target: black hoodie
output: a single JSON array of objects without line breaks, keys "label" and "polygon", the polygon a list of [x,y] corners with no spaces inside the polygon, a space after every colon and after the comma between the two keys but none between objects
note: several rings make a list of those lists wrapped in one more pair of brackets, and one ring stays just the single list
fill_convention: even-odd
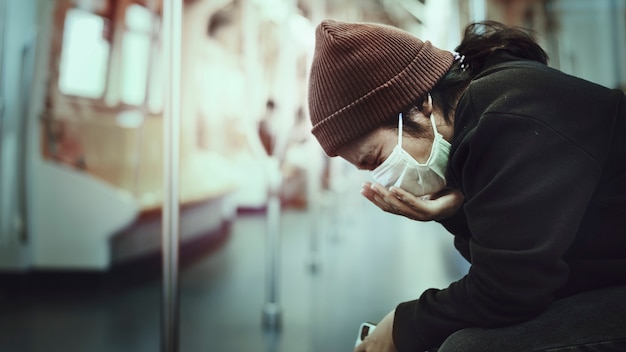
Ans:
[{"label": "black hoodie", "polygon": [[431,289],[424,292],[418,300],[401,303],[396,309],[393,332],[394,342],[399,351],[422,351],[438,346],[453,332],[467,327],[500,327],[533,319],[557,298],[592,289],[626,283],[626,97],[622,91],[614,90],[568,75],[537,62],[523,61],[507,55],[498,55],[471,83],[460,99],[455,113],[454,130],[448,173],[449,185],[460,189],[466,198],[462,209],[452,217],[441,221],[442,225],[455,236],[455,246],[472,265],[467,275],[444,290]]}]

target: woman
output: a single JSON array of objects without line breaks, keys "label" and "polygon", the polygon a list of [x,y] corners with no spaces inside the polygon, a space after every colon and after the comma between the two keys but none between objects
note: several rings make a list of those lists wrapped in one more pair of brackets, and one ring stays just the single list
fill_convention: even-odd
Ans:
[{"label": "woman", "polygon": [[417,300],[400,303],[354,351],[492,351],[587,350],[626,350],[626,304],[621,296],[626,294],[626,98],[621,91],[608,89],[547,67],[547,55],[526,31],[491,22],[470,25],[455,53],[445,51],[393,27],[369,23],[350,23],[328,20],[318,25],[309,86],[309,105],[314,134],[328,156],[340,156],[361,169],[371,170],[376,183],[365,183],[361,194],[383,210],[421,221],[438,220],[454,237],[455,246],[472,265],[467,275],[444,290],[428,289]]}]

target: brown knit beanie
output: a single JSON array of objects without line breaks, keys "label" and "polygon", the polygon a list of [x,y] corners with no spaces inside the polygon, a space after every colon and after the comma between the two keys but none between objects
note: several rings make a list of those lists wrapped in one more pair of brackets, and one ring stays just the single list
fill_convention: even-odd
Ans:
[{"label": "brown knit beanie", "polygon": [[331,20],[325,20],[316,28],[316,45],[310,74],[308,100],[313,133],[328,156],[335,156],[338,149],[379,127],[382,123],[425,96],[453,64],[453,53],[434,47],[429,41],[424,42],[409,33],[390,26],[372,23],[350,23]]}]

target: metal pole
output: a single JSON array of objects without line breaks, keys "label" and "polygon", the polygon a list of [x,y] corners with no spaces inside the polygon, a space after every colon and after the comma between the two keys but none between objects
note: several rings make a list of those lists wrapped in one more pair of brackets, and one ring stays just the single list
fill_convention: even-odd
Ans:
[{"label": "metal pole", "polygon": [[[281,319],[282,314],[279,299],[281,228],[280,230],[281,216],[281,202],[280,195],[282,183],[281,164],[285,155],[287,143],[286,133],[278,133],[275,137],[272,155],[269,159],[267,165],[269,179],[268,186],[267,225],[267,238],[266,245],[267,249],[266,284],[266,302],[263,308],[262,317],[263,328],[268,332],[277,333],[281,330]],[[290,92],[295,89],[294,80],[296,71],[294,53],[290,50],[288,21],[295,9],[295,0],[283,0],[283,4],[286,8],[287,12],[284,17],[277,20],[281,30],[280,39],[280,47],[278,57],[280,69],[278,73],[277,79],[285,90]],[[286,126],[293,122],[293,115],[295,111],[293,99],[289,94],[283,94],[277,101],[276,119]]]},{"label": "metal pole", "polygon": [[[4,104],[4,80],[4,61],[5,49],[4,49],[6,25],[6,9],[7,5],[6,0],[0,0],[0,141],[2,141],[3,137]],[[0,162],[0,170],[1,172],[2,167],[2,163]],[[1,176],[4,173],[0,172],[0,173]],[[0,160],[1,162],[1,154],[0,156]]]},{"label": "metal pole", "polygon": [[472,0],[471,5],[470,14],[471,12],[471,21],[474,22],[480,22],[486,20],[487,14],[486,0]]},{"label": "metal pole", "polygon": [[164,93],[165,105],[163,120],[163,199],[162,222],[162,268],[163,272],[162,289],[162,352],[178,352],[179,303],[178,290],[179,215],[179,164],[180,142],[181,78],[182,0],[163,0],[163,31],[164,55],[165,89]]},{"label": "metal pole", "polygon": [[623,47],[620,43],[623,43],[623,30],[621,30],[622,26],[620,26],[620,18],[622,22],[624,13],[620,11],[624,8],[619,4],[618,0],[612,0],[610,4],[610,11],[612,12],[611,21],[611,29],[612,45],[615,55],[613,59],[615,76],[617,77],[614,88],[622,88],[626,85],[626,81],[622,81],[625,77],[624,73],[623,64],[624,60],[621,59]]},{"label": "metal pole", "polygon": [[18,126],[19,136],[18,141],[19,145],[17,148],[19,157],[17,174],[18,176],[17,189],[18,193],[15,212],[17,222],[14,227],[17,236],[22,243],[26,243],[28,239],[27,216],[28,202],[26,181],[28,178],[26,154],[28,156],[28,122],[30,118],[30,114],[31,94],[33,86],[35,59],[35,54],[37,39],[36,30],[33,30],[32,34],[29,35],[22,49],[21,57],[20,76],[20,88],[19,92],[20,100],[20,114],[21,118],[18,122]]},{"label": "metal pole", "polygon": [[267,255],[266,276],[266,302],[263,308],[262,323],[264,330],[272,332],[278,332],[281,328],[281,310],[278,298],[279,284],[280,233],[280,217],[281,209],[280,192],[282,181],[282,176],[280,170],[279,161],[274,157],[269,159],[268,173],[269,175],[269,186],[267,212],[267,232],[266,251]]},{"label": "metal pole", "polygon": [[[4,114],[5,106],[4,85],[5,79],[4,72],[4,62],[5,50],[4,46],[5,42],[6,20],[7,4],[5,0],[0,0],[0,146],[4,145]],[[0,204],[4,203],[3,199],[7,196],[2,185],[4,184],[3,175],[5,175],[4,168],[4,160],[0,151]],[[3,223],[3,214],[4,210],[0,206],[0,244],[7,240],[8,236],[2,234],[4,228]],[[5,197],[1,195],[5,193]]]},{"label": "metal pole", "polygon": [[[323,170],[315,168],[315,172],[307,173],[307,201],[309,202],[311,211],[309,231],[309,256],[307,264],[311,273],[316,273],[320,267],[321,263],[319,256],[321,226],[319,219],[323,218],[321,213],[323,204],[322,206],[321,202],[326,200],[327,196],[322,187]],[[311,1],[311,22],[315,28],[326,16],[326,0]],[[313,55],[313,49],[308,53],[307,60],[307,67],[311,67]]]}]

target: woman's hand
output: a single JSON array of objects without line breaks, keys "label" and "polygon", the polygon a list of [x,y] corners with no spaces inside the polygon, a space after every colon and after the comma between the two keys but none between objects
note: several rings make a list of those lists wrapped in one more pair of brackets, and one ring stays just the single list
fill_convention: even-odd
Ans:
[{"label": "woman's hand", "polygon": [[393,341],[393,334],[392,336],[395,309],[389,313],[378,323],[376,327],[354,350],[354,352],[397,352]]},{"label": "woman's hand", "polygon": [[360,193],[377,206],[384,211],[404,216],[411,219],[421,221],[440,220],[451,216],[456,213],[461,206],[464,200],[464,196],[458,190],[451,188],[447,188],[435,194],[421,197],[417,197],[397,187],[392,187],[388,190],[380,184],[375,183],[365,182]]}]

